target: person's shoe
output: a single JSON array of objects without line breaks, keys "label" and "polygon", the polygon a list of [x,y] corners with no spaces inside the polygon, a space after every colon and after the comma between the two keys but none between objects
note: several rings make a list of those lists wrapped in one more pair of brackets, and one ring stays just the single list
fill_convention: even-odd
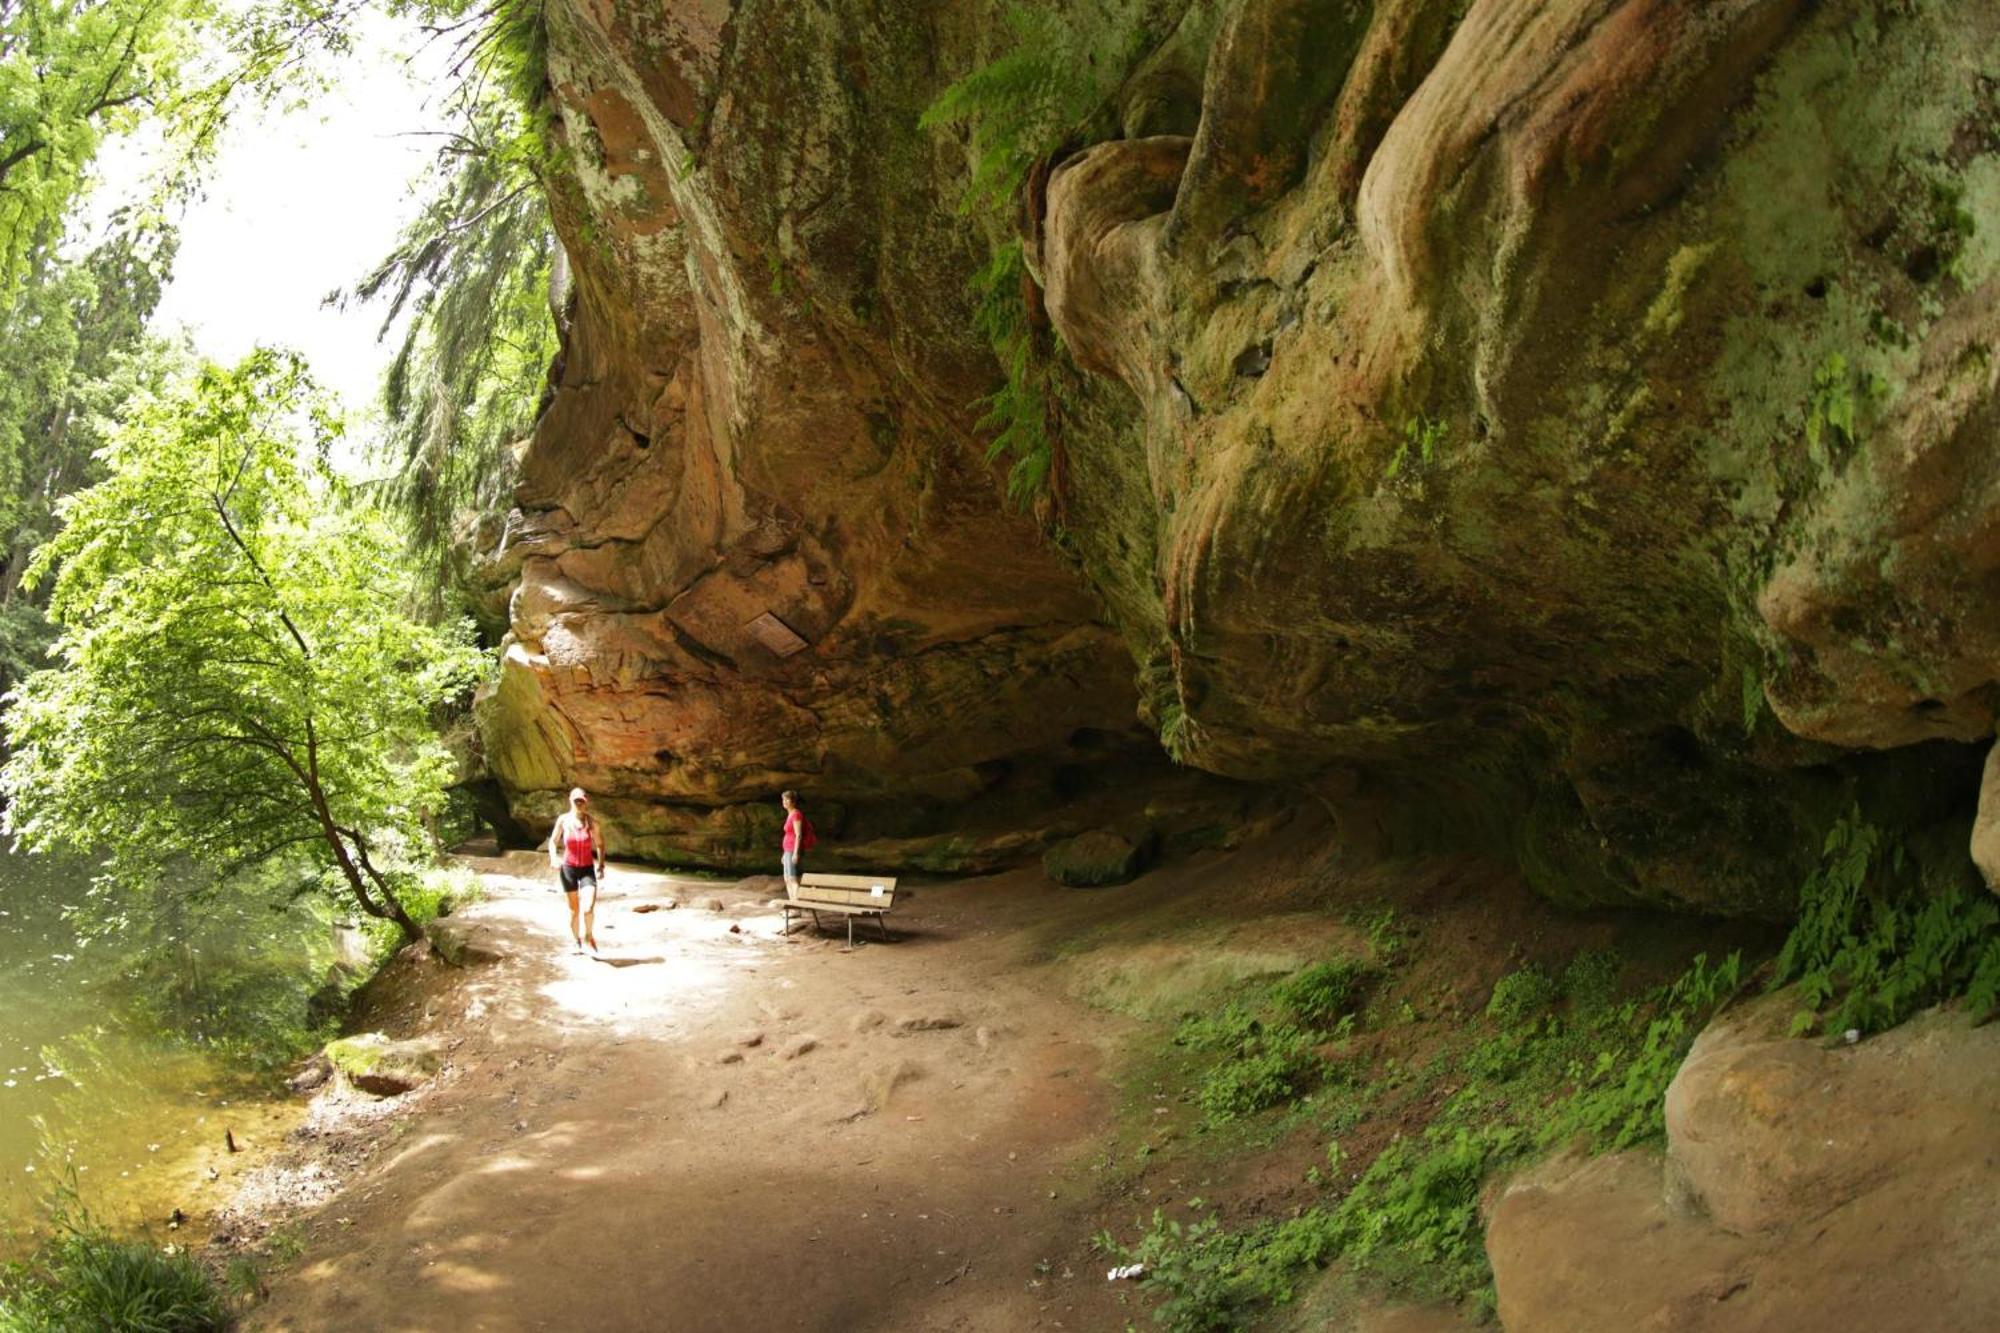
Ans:
[{"label": "person's shoe", "polygon": [[593,937],[586,940],[585,944],[589,952],[593,956],[599,956],[599,946]]}]

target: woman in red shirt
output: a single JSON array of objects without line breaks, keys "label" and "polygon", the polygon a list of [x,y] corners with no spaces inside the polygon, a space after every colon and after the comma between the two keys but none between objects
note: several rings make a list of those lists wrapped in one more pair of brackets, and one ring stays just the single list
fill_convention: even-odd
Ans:
[{"label": "woman in red shirt", "polygon": [[799,887],[798,866],[800,853],[806,848],[808,840],[806,819],[798,808],[796,793],[787,789],[781,795],[781,801],[787,813],[784,821],[781,845],[781,864],[788,895],[795,896]]},{"label": "woman in red shirt", "polygon": [[548,841],[552,868],[557,870],[567,900],[571,932],[579,954],[587,947],[594,956],[599,949],[594,937],[594,909],[604,868],[604,849],[598,825],[588,811],[588,797],[580,787],[569,792],[570,810],[559,817]]}]

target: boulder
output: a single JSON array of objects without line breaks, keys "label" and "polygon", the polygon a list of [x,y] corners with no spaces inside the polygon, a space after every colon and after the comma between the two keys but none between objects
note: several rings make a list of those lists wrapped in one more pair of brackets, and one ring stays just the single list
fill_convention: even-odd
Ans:
[{"label": "boulder", "polygon": [[1783,1036],[1792,998],[1781,993],[1724,1016],[1700,1036],[1667,1097],[1668,1148],[1588,1158],[1565,1154],[1520,1173],[1489,1196],[1487,1242],[1504,1327],[1512,1329],[1670,1329],[1678,1333],[1791,1333],[1795,1330],[1916,1328],[1969,1333],[2000,1326],[2000,1269],[1991,1260],[2000,1214],[1991,1145],[2000,1134],[2000,1029],[1973,1027],[1965,1015],[1931,1010],[1890,1033],[1849,1046]]},{"label": "boulder", "polygon": [[377,1031],[338,1039],[327,1044],[323,1053],[334,1069],[338,1070],[351,1086],[380,1097],[405,1094],[433,1078],[443,1065],[443,1043],[433,1038],[392,1039]]},{"label": "boulder", "polygon": [[1665,1112],[1672,1165],[1690,1197],[1719,1227],[1734,1234],[1752,1235],[1790,1227],[1823,1215],[1885,1180],[1925,1172],[1942,1176],[1984,1163],[2000,1130],[2000,1027],[1970,1028],[1963,1016],[1933,1009],[1880,1036],[1853,1045],[1789,1038],[1784,1034],[1797,1000],[1787,990],[1718,1017],[1697,1039],[1667,1092]]},{"label": "boulder", "polygon": [[1113,830],[1100,829],[1073,837],[1050,848],[1043,857],[1043,866],[1050,878],[1061,884],[1073,887],[1094,887],[1125,883],[1138,874],[1143,862],[1142,850]]},{"label": "boulder", "polygon": [[1970,840],[1970,852],[1972,859],[1983,875],[1989,888],[2000,891],[2000,742],[1989,748],[1983,768],[1975,820]]},{"label": "boulder", "polygon": [[496,943],[492,927],[454,917],[434,919],[425,926],[425,934],[435,952],[454,966],[472,966],[496,963],[505,957],[504,951]]}]

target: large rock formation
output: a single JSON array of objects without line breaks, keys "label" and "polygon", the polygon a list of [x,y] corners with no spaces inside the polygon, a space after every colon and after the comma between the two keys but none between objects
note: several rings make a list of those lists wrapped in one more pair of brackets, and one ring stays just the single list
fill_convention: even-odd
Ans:
[{"label": "large rock formation", "polygon": [[[2000,10],[1919,0],[1552,0],[1077,0],[1043,85],[1106,88],[1105,105],[1029,175],[1022,216],[1035,338],[1054,453],[1041,530],[1004,506],[968,402],[995,382],[964,285],[1003,238],[954,213],[967,170],[959,139],[918,128],[921,108],[1007,41],[995,0],[886,0],[821,7],[774,0],[664,0],[622,7],[549,4],[551,79],[572,174],[556,200],[579,291],[558,393],[531,446],[503,574],[518,575],[505,670],[484,715],[488,760],[526,823],[572,780],[613,795],[613,814],[657,841],[724,859],[768,832],[741,804],[795,783],[852,808],[856,836],[969,864],[985,853],[937,842],[969,800],[1011,822],[1137,757],[1134,709],[1188,765],[1239,779],[1306,783],[1351,811],[1350,833],[1446,835],[1504,847],[1553,896],[1780,913],[1825,824],[1872,778],[1968,814],[2000,678],[2000,362]],[[1891,751],[1872,771],[1842,754]]]},{"label": "large rock formation", "polygon": [[[774,4],[680,4],[620,8],[550,5],[550,74],[572,177],[555,202],[578,293],[556,393],[525,458],[516,512],[492,577],[516,580],[500,681],[480,709],[487,761],[524,829],[543,829],[572,782],[593,790],[621,851],[729,865],[775,856],[778,790],[798,786],[841,851],[961,869],[1032,853],[1049,837],[1090,825],[1060,813],[1063,798],[1101,789],[1100,769],[1185,786],[1136,721],[1130,660],[1086,590],[1023,514],[1007,509],[977,440],[975,399],[989,386],[990,356],[971,332],[964,282],[977,256],[948,205],[957,164],[918,137],[914,121],[937,85],[926,22]],[[957,811],[979,799],[975,833]]]}]

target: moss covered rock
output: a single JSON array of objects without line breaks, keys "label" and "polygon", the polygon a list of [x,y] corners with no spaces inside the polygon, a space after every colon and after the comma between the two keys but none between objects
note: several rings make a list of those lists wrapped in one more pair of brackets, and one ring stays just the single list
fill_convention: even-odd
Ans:
[{"label": "moss covered rock", "polygon": [[409,1092],[434,1077],[443,1064],[443,1044],[431,1038],[393,1040],[376,1031],[338,1039],[326,1045],[323,1054],[352,1087],[380,1096],[394,1096]]},{"label": "moss covered rock", "polygon": [[1115,831],[1102,829],[1087,832],[1059,843],[1049,849],[1043,857],[1043,866],[1050,878],[1061,884],[1074,887],[1098,887],[1125,883],[1135,877],[1144,866],[1143,850]]}]

